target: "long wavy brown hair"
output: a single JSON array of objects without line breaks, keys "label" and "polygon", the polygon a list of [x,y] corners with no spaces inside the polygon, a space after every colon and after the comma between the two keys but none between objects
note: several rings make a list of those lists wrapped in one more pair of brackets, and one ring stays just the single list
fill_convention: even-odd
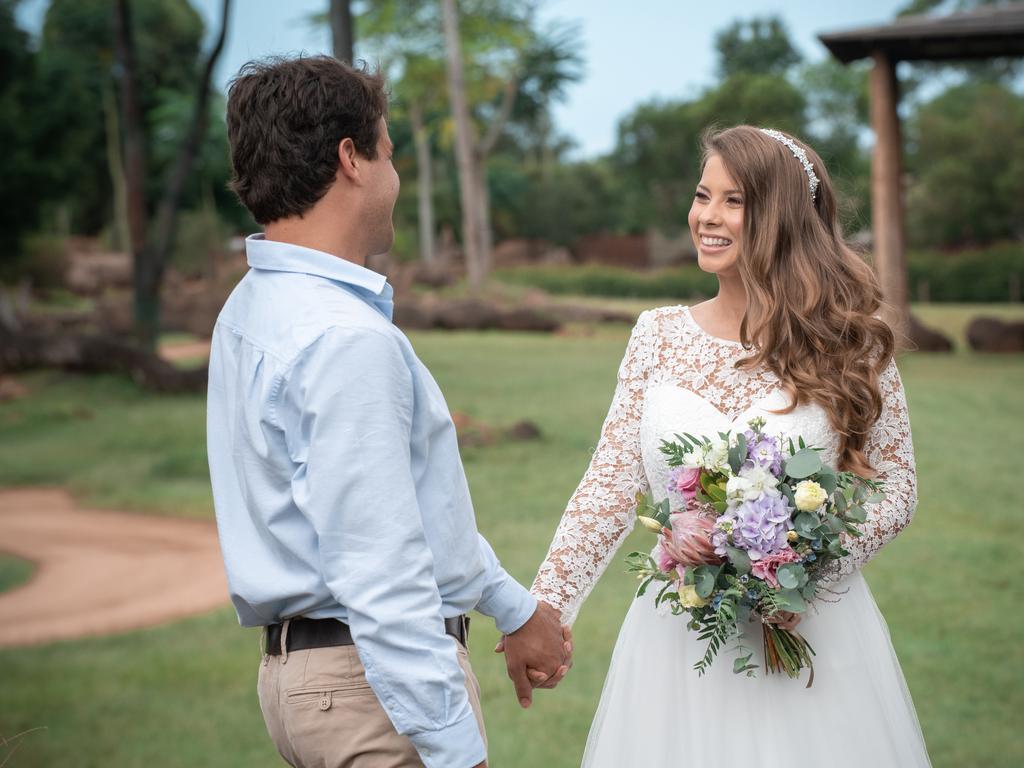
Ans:
[{"label": "long wavy brown hair", "polygon": [[819,155],[794,136],[794,142],[805,150],[819,181],[813,202],[803,166],[785,145],[752,126],[743,125],[723,130],[709,130],[703,137],[703,165],[711,155],[717,155],[744,195],[743,241],[737,265],[748,299],[740,330],[741,342],[753,353],[736,364],[744,370],[764,365],[776,375],[791,402],[784,414],[809,401],[823,406],[839,438],[839,468],[870,476],[873,471],[863,451],[866,435],[883,410],[879,376],[892,358],[895,343],[893,331],[878,316],[883,296],[873,270],[843,240],[833,186]]}]

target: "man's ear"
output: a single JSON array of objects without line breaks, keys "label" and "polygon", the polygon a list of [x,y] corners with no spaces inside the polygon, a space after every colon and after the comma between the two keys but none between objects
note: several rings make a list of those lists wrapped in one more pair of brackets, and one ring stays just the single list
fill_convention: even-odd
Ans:
[{"label": "man's ear", "polygon": [[355,146],[351,138],[346,137],[338,144],[339,164],[339,173],[353,183],[359,184],[361,180],[359,163],[362,159],[359,155]]}]

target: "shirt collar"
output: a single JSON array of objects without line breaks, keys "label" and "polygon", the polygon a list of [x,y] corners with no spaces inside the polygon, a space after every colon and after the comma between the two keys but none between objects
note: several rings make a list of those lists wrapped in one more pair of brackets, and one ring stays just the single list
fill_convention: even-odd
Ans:
[{"label": "shirt collar", "polygon": [[319,276],[360,288],[380,297],[391,293],[385,276],[349,261],[318,250],[279,241],[268,240],[262,232],[246,237],[246,253],[249,266],[256,269],[301,273]]}]

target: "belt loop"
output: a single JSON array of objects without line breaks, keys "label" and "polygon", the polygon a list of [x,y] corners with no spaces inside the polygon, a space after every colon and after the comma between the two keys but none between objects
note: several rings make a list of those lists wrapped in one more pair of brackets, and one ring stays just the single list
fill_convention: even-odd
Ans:
[{"label": "belt loop", "polygon": [[290,618],[283,621],[280,643],[281,657],[281,664],[286,664],[288,656],[287,649],[287,636],[290,624]]},{"label": "belt loop", "polygon": [[268,666],[270,655],[268,652],[267,645],[268,627],[264,625],[261,630],[260,637],[260,648],[262,656],[262,660],[263,666]]}]

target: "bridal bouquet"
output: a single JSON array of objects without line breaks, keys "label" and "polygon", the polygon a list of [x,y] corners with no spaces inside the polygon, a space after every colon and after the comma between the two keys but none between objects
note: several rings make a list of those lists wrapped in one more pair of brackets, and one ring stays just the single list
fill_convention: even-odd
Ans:
[{"label": "bridal bouquet", "polygon": [[635,552],[628,556],[628,567],[642,581],[637,598],[655,583],[662,584],[655,605],[666,604],[674,615],[689,614],[688,626],[708,642],[707,651],[694,668],[703,676],[723,644],[736,637],[739,652],[733,671],[753,676],[758,665],[751,663],[753,654],[744,644],[740,627],[756,615],[763,624],[764,652],[768,672],[784,672],[793,679],[808,667],[812,684],[814,650],[798,632],[781,628],[768,620],[784,612],[804,613],[832,564],[849,553],[843,548],[842,535],[861,536],[858,526],[866,521],[865,505],[884,499],[879,483],[822,464],[819,448],[806,446],[802,437],[794,439],[764,433],[765,420],[757,418],[742,432],[724,432],[713,438],[677,435],[677,442],[663,441],[662,450],[673,468],[668,486],[685,500],[684,509],[672,509],[668,498],[656,505],[648,504],[639,521],[660,536],[652,554]]}]

